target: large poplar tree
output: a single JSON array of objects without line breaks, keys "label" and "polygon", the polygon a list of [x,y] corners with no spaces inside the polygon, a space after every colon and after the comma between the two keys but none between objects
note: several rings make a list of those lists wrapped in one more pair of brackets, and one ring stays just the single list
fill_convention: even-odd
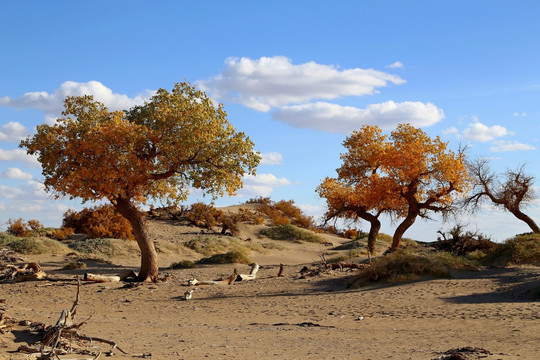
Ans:
[{"label": "large poplar tree", "polygon": [[228,122],[226,114],[221,104],[216,107],[206,94],[187,82],[175,84],[171,92],[161,89],[145,104],[125,111],[110,112],[106,107],[89,96],[69,97],[65,99],[63,116],[53,125],[44,124],[37,127],[37,133],[21,142],[20,146],[26,148],[29,154],[37,154],[42,167],[45,188],[58,196],[67,196],[87,201],[108,200],[131,224],[141,252],[141,265],[138,281],[156,281],[158,277],[157,254],[148,232],[145,217],[139,206],[147,201],[157,199],[175,203],[186,199],[189,188],[196,188],[214,196],[233,194],[242,186],[242,177],[246,174],[254,174],[261,157],[254,150],[254,143],[243,133],[238,131]]}]

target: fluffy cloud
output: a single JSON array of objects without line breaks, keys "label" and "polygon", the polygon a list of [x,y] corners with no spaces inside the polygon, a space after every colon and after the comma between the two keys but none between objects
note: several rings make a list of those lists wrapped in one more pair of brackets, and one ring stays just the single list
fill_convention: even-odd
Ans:
[{"label": "fluffy cloud", "polygon": [[18,122],[9,122],[3,125],[0,129],[0,142],[18,142],[24,138],[29,135],[29,132],[25,126]]},{"label": "fluffy cloud", "polygon": [[30,180],[34,178],[33,177],[30,173],[23,172],[23,171],[17,168],[8,168],[7,170],[3,172],[2,177],[9,179]]},{"label": "fluffy cloud", "polygon": [[400,61],[397,61],[391,64],[387,65],[388,68],[404,68],[403,62],[402,64]]},{"label": "fluffy cloud", "polygon": [[42,110],[46,115],[47,122],[50,122],[51,118],[55,118],[62,113],[64,99],[68,96],[94,95],[94,99],[103,103],[112,110],[120,110],[132,107],[135,105],[141,104],[153,94],[154,92],[148,91],[133,98],[123,94],[113,93],[113,91],[98,81],[91,81],[84,83],[70,81],[66,81],[57,89],[50,93],[44,91],[34,92],[28,92],[17,98],[12,99],[8,97],[0,98],[0,106],[12,107],[19,109],[30,108]]},{"label": "fluffy cloud", "polygon": [[517,141],[512,142],[502,141],[495,141],[492,147],[490,147],[490,151],[495,152],[503,152],[516,151],[533,150],[537,150],[534,146],[517,142]]},{"label": "fluffy cloud", "polygon": [[260,174],[258,175],[248,175],[243,178],[244,187],[239,191],[239,196],[269,196],[273,191],[275,187],[287,186],[291,184],[290,180],[283,177],[279,178],[272,174]]},{"label": "fluffy cloud", "polygon": [[347,133],[359,128],[363,124],[373,124],[385,129],[390,129],[401,123],[409,123],[417,127],[430,126],[444,118],[444,112],[431,103],[411,102],[396,103],[392,100],[383,103],[368,105],[365,109],[322,102],[309,104],[286,106],[273,113],[273,119],[287,123],[298,128],[310,128],[326,132]]},{"label": "fluffy cloud", "polygon": [[35,155],[32,156],[27,154],[24,150],[20,149],[16,149],[8,150],[0,149],[0,161],[13,161],[24,162],[29,163],[35,166],[39,166],[39,162],[37,160],[37,156]]},{"label": "fluffy cloud", "polygon": [[282,163],[284,159],[283,160],[283,156],[280,153],[276,152],[271,152],[269,153],[264,153],[260,155],[262,156],[261,163],[263,165],[278,165]]},{"label": "fluffy cloud", "polygon": [[398,76],[373,69],[354,68],[341,70],[331,65],[323,65],[312,62],[297,65],[293,65],[290,58],[279,56],[273,57],[263,57],[259,59],[241,58],[228,58],[225,63],[225,70],[219,75],[208,80],[198,81],[200,87],[214,98],[221,100],[237,102],[259,111],[268,111],[272,108],[292,104],[307,102],[317,99],[334,99],[345,96],[360,96],[376,93],[378,88],[394,84],[398,85],[406,82]]},{"label": "fluffy cloud", "polygon": [[500,137],[510,134],[508,130],[502,126],[496,125],[489,127],[479,122],[473,122],[468,128],[463,131],[463,135],[465,139],[472,141],[488,142]]}]

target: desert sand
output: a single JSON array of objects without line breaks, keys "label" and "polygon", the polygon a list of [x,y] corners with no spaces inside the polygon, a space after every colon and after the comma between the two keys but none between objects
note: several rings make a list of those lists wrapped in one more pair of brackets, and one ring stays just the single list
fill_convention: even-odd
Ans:
[{"label": "desert sand", "polygon": [[[116,342],[128,355],[113,349],[111,359],[251,359],[255,358],[278,359],[534,359],[540,358],[540,302],[534,299],[533,292],[540,284],[540,267],[491,268],[473,272],[456,272],[453,278],[438,279],[426,278],[412,282],[396,284],[376,284],[361,288],[346,287],[356,272],[335,270],[303,278],[298,272],[318,259],[322,244],[286,244],[286,250],[273,249],[267,253],[253,253],[249,256],[261,266],[255,280],[224,285],[195,286],[192,299],[184,300],[188,279],[211,280],[229,276],[236,267],[239,273],[248,273],[251,266],[235,264],[197,266],[191,269],[171,270],[167,268],[172,262],[196,256],[187,250],[183,253],[160,253],[161,274],[169,276],[166,282],[131,286],[120,283],[81,283],[77,316],[78,321],[88,320],[80,330],[86,336],[103,338]],[[54,325],[63,309],[69,309],[74,302],[77,286],[75,281],[31,281],[18,283],[0,284],[0,304],[8,317]],[[23,256],[24,261],[37,261],[47,273],[68,276],[90,272],[114,275],[128,269],[137,270],[139,258],[134,254],[111,257],[112,264],[88,262],[86,269],[60,270],[68,260],[67,254]],[[35,355],[27,355],[15,352],[20,345],[27,345],[36,340],[26,325],[17,325],[0,336],[0,359],[36,359]],[[151,231],[157,243],[166,248],[166,244],[180,241],[190,234],[187,228],[166,226],[161,222],[151,222]],[[104,358],[111,349],[110,345],[95,343]],[[254,230],[252,234],[244,233],[241,241],[259,241]],[[60,357],[66,359],[93,359],[89,356],[72,354]],[[277,277],[280,262],[285,265],[282,277]],[[336,245],[340,240],[336,237],[330,240]]]}]

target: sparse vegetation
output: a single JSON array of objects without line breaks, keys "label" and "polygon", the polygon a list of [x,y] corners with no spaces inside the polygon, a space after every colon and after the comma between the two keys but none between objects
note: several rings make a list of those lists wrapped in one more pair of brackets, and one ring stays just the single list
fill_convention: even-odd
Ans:
[{"label": "sparse vegetation", "polygon": [[529,234],[522,234],[508,240],[504,243],[496,245],[488,255],[483,258],[482,262],[487,265],[496,266],[519,265],[533,265],[540,266],[540,235],[531,233]]},{"label": "sparse vegetation", "polygon": [[114,248],[109,239],[89,239],[85,240],[75,241],[67,245],[72,249],[80,253],[87,254],[99,254],[109,256],[111,256],[115,254]]},{"label": "sparse vegetation", "polygon": [[275,240],[284,240],[296,242],[309,242],[322,243],[325,241],[321,237],[309,231],[302,229],[290,224],[275,226],[261,231],[261,235],[262,235]]},{"label": "sparse vegetation", "polygon": [[199,264],[225,264],[230,263],[247,264],[251,264],[252,262],[247,255],[247,252],[243,251],[240,249],[236,249],[222,254],[216,254],[209,257],[203,258],[199,260]]},{"label": "sparse vegetation", "polygon": [[69,248],[63,244],[57,241],[43,237],[31,237],[21,238],[5,233],[0,233],[0,246],[5,247],[18,253],[23,254],[33,254],[53,253],[64,254],[69,252]]},{"label": "sparse vegetation", "polygon": [[180,260],[182,261],[172,263],[170,266],[171,269],[186,269],[193,268],[195,265],[193,261],[187,260]]},{"label": "sparse vegetation", "polygon": [[422,253],[416,253],[406,249],[399,249],[398,251],[391,253],[386,256],[376,259],[371,266],[361,271],[353,283],[359,286],[372,282],[381,282],[392,283],[416,280],[422,276],[451,277],[453,269],[477,269],[476,265],[472,262],[460,257],[454,256],[446,252]]}]

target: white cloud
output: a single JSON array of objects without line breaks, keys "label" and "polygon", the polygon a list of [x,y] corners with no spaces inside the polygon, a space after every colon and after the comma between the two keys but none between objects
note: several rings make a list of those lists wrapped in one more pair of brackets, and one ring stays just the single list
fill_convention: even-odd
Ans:
[{"label": "white cloud", "polygon": [[20,149],[16,149],[8,150],[0,149],[0,161],[16,161],[29,163],[33,165],[39,166],[39,162],[37,160],[37,156],[33,155],[33,156],[27,154],[24,150]]},{"label": "white cloud", "polygon": [[442,131],[443,134],[454,134],[458,133],[458,129],[455,127],[450,127],[450,128],[443,130]]},{"label": "white cloud", "polygon": [[395,62],[386,66],[389,68],[404,68],[404,66],[402,62],[398,61]]},{"label": "white cloud", "polygon": [[33,177],[30,173],[23,172],[23,171],[17,168],[8,168],[7,170],[3,172],[2,177],[9,179],[30,180],[34,178]]},{"label": "white cloud", "polygon": [[265,153],[261,154],[262,158],[260,164],[265,165],[278,165],[282,163],[284,159],[283,160],[283,156],[280,153],[276,152],[268,152],[270,153]]},{"label": "white cloud", "polygon": [[242,58],[230,58],[225,61],[226,67],[222,73],[208,80],[197,81],[202,89],[218,100],[226,100],[240,103],[258,111],[268,111],[274,107],[280,107],[285,105],[306,102],[316,99],[334,99],[345,96],[359,96],[372,94],[377,92],[377,88],[387,86],[391,83],[397,85],[406,82],[398,76],[373,69],[354,68],[341,70],[331,65],[323,65],[312,62],[296,65],[292,64],[291,59],[281,56],[263,57],[258,59]]},{"label": "white cloud", "polygon": [[487,142],[512,133],[502,126],[496,125],[489,127],[479,122],[473,122],[468,128],[463,131],[464,138],[468,140],[473,141]]},{"label": "white cloud", "polygon": [[495,152],[503,152],[516,151],[537,150],[534,146],[517,142],[517,141],[512,142],[502,141],[495,141],[492,147],[490,147],[490,151]]},{"label": "white cloud", "polygon": [[273,191],[275,187],[287,186],[291,185],[291,181],[285,178],[286,177],[278,178],[272,174],[259,174],[257,175],[247,175],[243,177],[244,186],[238,193],[239,196],[244,196],[248,197],[257,196],[261,196],[265,197],[270,195]]},{"label": "white cloud", "polygon": [[66,81],[57,89],[50,93],[44,91],[34,92],[28,92],[17,98],[12,99],[8,97],[0,98],[0,106],[12,107],[19,109],[30,108],[42,110],[46,115],[46,121],[51,123],[51,118],[59,117],[62,111],[64,99],[68,96],[72,96],[93,95],[95,100],[102,102],[111,110],[120,110],[129,108],[142,103],[154,93],[148,90],[144,93],[132,98],[126,95],[115,93],[109,88],[97,81],[91,81],[84,83],[70,81]]},{"label": "white cloud", "polygon": [[0,142],[18,142],[24,138],[29,135],[29,132],[25,126],[18,122],[9,122],[3,125],[0,129]]},{"label": "white cloud", "polygon": [[272,116],[276,120],[284,122],[298,128],[309,128],[332,133],[348,133],[359,128],[363,124],[373,124],[385,129],[390,129],[401,123],[409,123],[414,126],[419,127],[430,126],[444,118],[444,112],[431,103],[411,102],[396,103],[392,100],[383,103],[368,105],[365,109],[322,102],[309,104],[286,106],[276,111]]},{"label": "white cloud", "polygon": [[514,112],[513,115],[515,117],[523,117],[527,116],[527,112]]}]

